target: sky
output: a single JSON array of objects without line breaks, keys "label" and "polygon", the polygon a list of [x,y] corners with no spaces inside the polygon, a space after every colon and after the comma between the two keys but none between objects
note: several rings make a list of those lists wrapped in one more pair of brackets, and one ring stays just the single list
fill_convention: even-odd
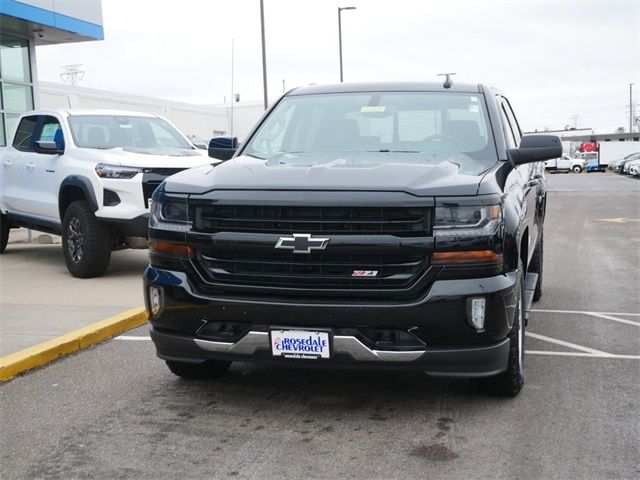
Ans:
[{"label": "sky", "polygon": [[[479,0],[416,1],[406,0],[264,0],[268,91],[270,100],[276,99],[285,89],[312,84],[339,82],[338,7],[355,6],[356,10],[342,11],[343,66],[345,82],[374,81],[439,81],[438,73],[455,71],[454,82],[485,83],[499,88],[509,98],[524,130],[561,129],[567,125],[593,128],[599,133],[608,133],[629,125],[629,83],[634,83],[634,102],[640,100],[640,0],[561,1]],[[199,104],[217,104],[230,99],[232,91],[240,94],[241,101],[263,100],[260,16],[260,0],[102,0],[105,41],[38,47],[38,68],[40,80],[60,82],[61,65],[81,64],[86,76],[78,85]]]}]

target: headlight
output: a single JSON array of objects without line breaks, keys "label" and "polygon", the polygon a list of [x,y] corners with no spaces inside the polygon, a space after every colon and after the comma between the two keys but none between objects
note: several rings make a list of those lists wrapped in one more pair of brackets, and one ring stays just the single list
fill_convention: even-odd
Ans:
[{"label": "headlight", "polygon": [[153,196],[150,208],[150,227],[175,231],[188,231],[192,224],[188,216],[188,206],[186,198],[173,198],[166,195],[161,188],[157,189]]},{"label": "headlight", "polygon": [[129,179],[142,172],[142,168],[133,167],[112,165],[101,163],[95,166],[95,171],[98,176],[102,178],[125,179]]},{"label": "headlight", "polygon": [[456,236],[466,236],[489,235],[494,233],[499,226],[502,220],[502,212],[500,206],[496,205],[490,206],[471,206],[449,207],[436,207],[435,212],[435,220],[434,233],[439,236],[447,235]]}]

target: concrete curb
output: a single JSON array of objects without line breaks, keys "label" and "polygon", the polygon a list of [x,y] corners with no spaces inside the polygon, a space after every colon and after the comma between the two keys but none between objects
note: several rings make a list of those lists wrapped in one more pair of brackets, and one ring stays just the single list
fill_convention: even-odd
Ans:
[{"label": "concrete curb", "polygon": [[9,380],[19,374],[46,364],[78,351],[84,349],[113,337],[125,331],[144,324],[147,320],[147,315],[144,308],[137,307],[103,320],[34,346],[0,358],[0,383]]}]

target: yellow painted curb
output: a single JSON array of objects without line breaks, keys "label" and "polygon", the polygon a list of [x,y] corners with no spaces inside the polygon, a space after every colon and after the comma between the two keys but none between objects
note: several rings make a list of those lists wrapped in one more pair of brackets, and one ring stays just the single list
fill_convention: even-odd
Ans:
[{"label": "yellow painted curb", "polygon": [[126,311],[122,313],[71,332],[40,344],[0,358],[0,382],[6,381],[21,373],[48,363],[111,338],[125,331],[141,325],[147,321],[147,315],[144,309],[138,307]]}]

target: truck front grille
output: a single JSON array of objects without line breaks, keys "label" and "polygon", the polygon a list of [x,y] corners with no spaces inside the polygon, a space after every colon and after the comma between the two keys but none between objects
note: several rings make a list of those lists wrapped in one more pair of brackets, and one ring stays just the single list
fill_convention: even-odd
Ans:
[{"label": "truck front grille", "polygon": [[301,233],[335,235],[392,235],[402,237],[424,237],[430,235],[430,209],[426,207],[318,207],[296,206],[250,206],[228,205],[195,206],[195,231],[211,233],[222,232],[273,233],[282,234]]},{"label": "truck front grille", "polygon": [[[190,206],[190,215],[193,220],[192,230],[187,240],[194,248],[193,264],[204,281],[203,287],[213,290],[242,294],[279,296],[371,299],[385,296],[391,298],[417,297],[423,292],[421,279],[427,279],[433,242],[431,234],[432,206],[310,206],[294,205],[266,206],[227,204],[194,201]],[[330,238],[325,248],[302,253],[276,246],[283,237],[289,239],[294,234],[307,234],[312,238],[325,237]]]},{"label": "truck front grille", "polygon": [[208,282],[220,285],[253,286],[307,289],[348,289],[361,290],[382,288],[389,289],[406,289],[412,286],[428,266],[427,257],[424,253],[399,249],[393,253],[382,254],[361,252],[355,253],[333,252],[329,246],[326,251],[303,255],[271,250],[262,251],[237,249],[231,250],[220,250],[209,248],[198,250],[196,258]]}]

